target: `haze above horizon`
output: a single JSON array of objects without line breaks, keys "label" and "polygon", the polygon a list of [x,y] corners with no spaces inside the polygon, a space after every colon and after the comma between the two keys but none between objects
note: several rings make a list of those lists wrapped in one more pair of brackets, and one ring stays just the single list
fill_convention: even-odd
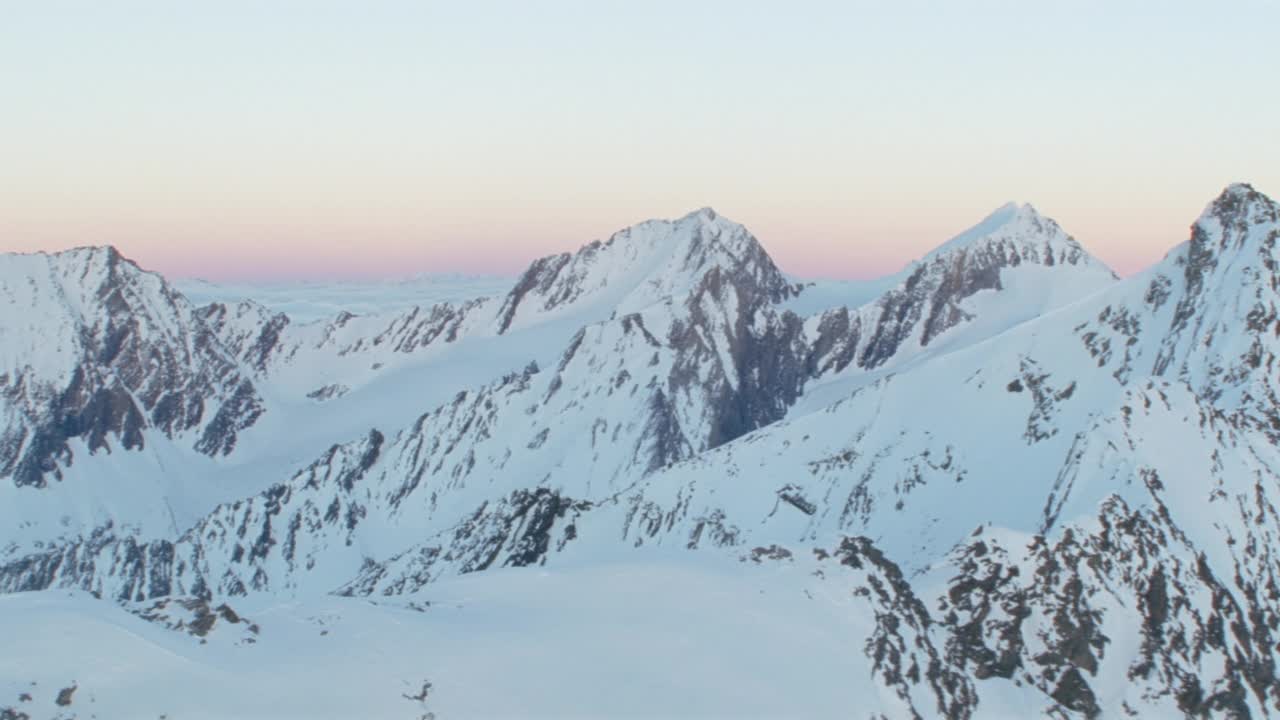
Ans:
[{"label": "haze above horizon", "polygon": [[707,205],[751,230],[785,271],[803,277],[867,278],[897,271],[1009,200],[1029,201],[1121,274],[1147,267],[1180,241],[1203,206],[1232,181],[1249,182],[1263,192],[1280,193],[1280,99],[1274,91],[1280,51],[1269,35],[1280,23],[1280,4],[1245,0],[1208,4],[977,2],[943,6],[922,2],[699,3],[499,2],[452,3],[228,2],[200,7],[150,2],[51,2],[8,5],[0,32],[0,159],[0,251],[56,250],[85,244],[113,244],[146,267],[174,276],[222,280],[398,277],[420,272],[517,273],[534,257],[572,249],[646,218],[673,218]]}]

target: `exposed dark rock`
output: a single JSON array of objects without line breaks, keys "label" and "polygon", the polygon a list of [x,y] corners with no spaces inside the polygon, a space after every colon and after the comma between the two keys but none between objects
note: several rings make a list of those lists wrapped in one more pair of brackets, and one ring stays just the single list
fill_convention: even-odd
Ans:
[{"label": "exposed dark rock", "polygon": [[758,564],[765,560],[780,561],[791,559],[793,555],[791,551],[783,547],[776,545],[771,545],[767,547],[759,547],[753,548],[748,559]]},{"label": "exposed dark rock", "polygon": [[443,574],[463,574],[485,570],[492,567],[519,567],[543,564],[550,553],[559,551],[576,538],[575,520],[593,508],[590,502],[571,500],[550,489],[541,487],[530,490],[518,490],[498,502],[482,504],[467,520],[433,540],[381,563],[369,560],[356,578],[336,592],[342,595],[402,594],[416,591]]},{"label": "exposed dark rock", "polygon": [[308,398],[322,402],[343,396],[351,389],[344,385],[337,383],[325,385],[306,394]]},{"label": "exposed dark rock", "polygon": [[[509,293],[498,313],[498,331],[503,334],[509,329],[521,304],[531,292],[542,294],[550,290],[560,271],[569,263],[573,256],[567,253],[545,257],[535,261],[523,274]],[[598,242],[583,248],[582,252],[590,252],[599,246]],[[552,306],[555,300],[563,300],[568,298],[556,298],[547,301],[547,306]]]},{"label": "exposed dark rock", "polygon": [[207,638],[219,622],[237,626],[243,625],[242,638],[252,642],[260,630],[257,624],[243,618],[225,603],[213,607],[205,597],[162,597],[142,606],[125,606],[134,614],[147,621],[172,630],[186,633],[201,639]]},{"label": "exposed dark rock", "polygon": [[68,687],[63,688],[59,691],[55,700],[56,705],[63,707],[69,706],[72,704],[74,692],[78,689],[76,685],[73,685]]},{"label": "exposed dark rock", "polygon": [[817,512],[818,506],[813,502],[804,497],[795,486],[789,485],[782,488],[778,491],[778,496],[780,500],[790,505],[806,515],[812,516]]},{"label": "exposed dark rock", "polygon": [[[865,652],[872,662],[873,674],[908,706],[915,718],[930,716],[964,719],[971,717],[978,703],[978,697],[971,681],[938,650],[932,639],[934,621],[896,564],[889,560],[867,537],[846,537],[830,556],[838,562],[862,573],[867,585],[863,592],[875,611],[876,629],[866,643]],[[933,707],[917,707],[913,700],[913,688],[923,684],[935,703]]]},{"label": "exposed dark rock", "polygon": [[[874,369],[885,365],[898,355],[908,341],[917,338],[921,346],[928,346],[948,330],[974,319],[961,305],[965,300],[984,290],[1001,290],[1001,271],[1028,263],[1046,265],[1079,265],[1088,261],[1087,255],[1073,239],[1064,236],[1054,243],[1036,244],[1028,238],[988,240],[942,252],[919,263],[900,285],[886,292],[876,301],[854,312],[841,308],[829,311],[821,317],[805,363],[807,373],[815,377],[853,365],[865,369]],[[1051,220],[1033,216],[1028,219],[1033,231],[1048,236],[1062,232]]]}]

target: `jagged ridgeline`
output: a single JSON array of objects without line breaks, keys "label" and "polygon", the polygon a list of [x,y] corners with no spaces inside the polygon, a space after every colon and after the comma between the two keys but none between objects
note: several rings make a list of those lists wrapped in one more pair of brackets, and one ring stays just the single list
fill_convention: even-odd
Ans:
[{"label": "jagged ridgeline", "polygon": [[[195,307],[164,281],[108,249],[0,257],[0,303],[7,303],[0,346],[0,514],[10,530],[0,555],[0,591],[83,590],[131,609],[134,617],[169,616],[146,608],[203,608],[204,623],[238,600],[339,598],[417,603],[442,584],[514,567],[626,566],[637,558],[786,573],[788,591],[849,618],[820,629],[841,637],[861,690],[848,699],[852,714],[953,718],[1019,716],[1266,717],[1280,714],[1275,672],[1280,631],[1280,515],[1280,432],[1275,357],[1280,341],[1280,206],[1247,185],[1231,185],[1205,209],[1185,241],[1148,271],[1120,280],[1055,223],[1027,205],[1007,205],[892,277],[861,285],[799,282],[784,275],[749,231],[706,208],[674,221],[646,221],[577,251],[536,260],[507,293],[391,312],[299,322],[251,301]],[[255,613],[255,643],[266,644],[272,624]]]}]

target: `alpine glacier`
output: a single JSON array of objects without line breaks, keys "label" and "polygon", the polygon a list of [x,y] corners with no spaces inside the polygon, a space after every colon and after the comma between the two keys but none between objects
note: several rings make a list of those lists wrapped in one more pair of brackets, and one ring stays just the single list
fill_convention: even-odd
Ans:
[{"label": "alpine glacier", "polygon": [[1193,223],[1189,239],[1144,273],[1121,279],[1033,206],[1008,204],[894,275],[860,284],[810,283],[785,276],[750,231],[705,207],[676,220],[643,222],[573,252],[543,258],[491,296],[464,282],[437,302],[339,309],[328,317],[290,315],[279,299],[198,286],[203,305],[108,248],[0,257],[0,638],[0,717],[255,717],[764,716],[926,718],[1280,716],[1280,513],[1280,382],[1280,205],[1246,184],[1227,187]]}]

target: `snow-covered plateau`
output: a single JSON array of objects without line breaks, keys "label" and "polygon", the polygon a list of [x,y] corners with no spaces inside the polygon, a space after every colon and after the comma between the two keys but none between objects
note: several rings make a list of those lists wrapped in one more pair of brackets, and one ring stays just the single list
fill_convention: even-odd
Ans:
[{"label": "snow-covered plateau", "polygon": [[1008,204],[894,275],[861,283],[805,282],[783,274],[751,232],[705,207],[676,220],[643,222],[573,252],[540,258],[515,280],[429,276],[399,283],[221,286],[194,280],[174,285],[105,247],[0,259],[0,720],[47,718],[812,717],[911,718],[1280,717],[1280,367],[1280,204],[1240,183],[1210,202],[1182,243],[1148,271],[1122,279],[1031,205]]}]

